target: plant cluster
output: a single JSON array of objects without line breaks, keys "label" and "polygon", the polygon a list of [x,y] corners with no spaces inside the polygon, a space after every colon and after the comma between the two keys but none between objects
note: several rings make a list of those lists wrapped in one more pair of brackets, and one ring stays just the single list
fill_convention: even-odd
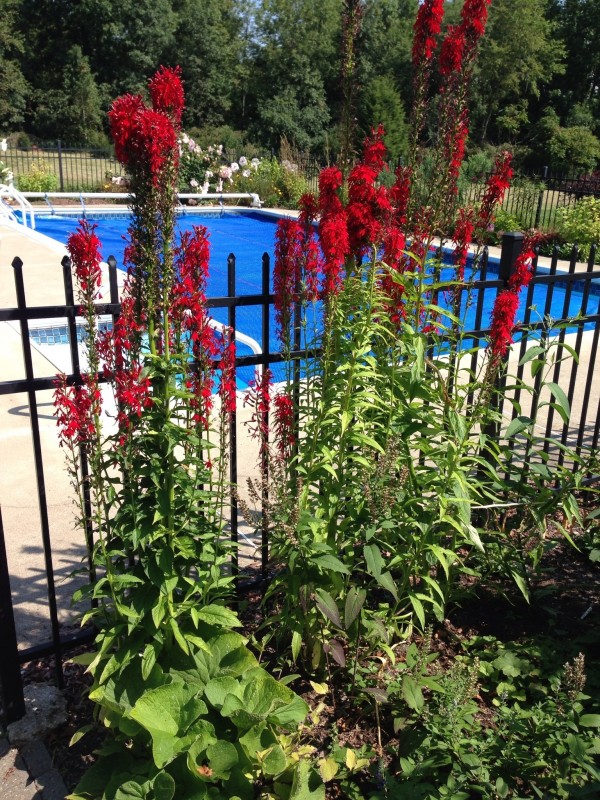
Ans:
[{"label": "plant cluster", "polygon": [[[91,694],[109,734],[98,762],[73,796],[87,800],[195,800],[201,798],[321,800],[331,780],[356,799],[367,761],[374,767],[375,797],[402,796],[407,783],[417,796],[467,798],[467,789],[504,797],[520,789],[512,770],[526,770],[529,725],[538,725],[551,744],[547,764],[529,764],[527,779],[540,795],[558,773],[565,793],[592,775],[594,747],[581,699],[583,664],[569,665],[564,695],[556,694],[529,717],[515,705],[497,710],[498,732],[482,733],[473,701],[481,681],[483,655],[444,676],[436,674],[429,646],[418,648],[409,637],[443,621],[463,582],[487,575],[513,578],[523,595],[545,549],[548,518],[569,538],[571,526],[581,520],[575,491],[585,471],[567,447],[556,465],[543,452],[535,418],[546,408],[568,421],[569,399],[553,379],[555,364],[572,351],[545,332],[520,360],[532,378],[516,383],[506,370],[522,294],[532,279],[536,240],[529,237],[494,302],[486,345],[467,328],[466,311],[478,300],[477,271],[486,234],[512,177],[510,154],[500,152],[480,203],[472,207],[460,203],[459,180],[468,134],[468,90],[490,0],[465,0],[459,20],[442,34],[444,0],[424,0],[418,11],[412,55],[415,73],[410,162],[384,181],[384,130],[375,128],[347,176],[336,166],[321,171],[318,196],[302,195],[299,219],[282,219],[276,235],[273,283],[275,318],[287,380],[274,387],[268,369],[258,374],[246,400],[252,407],[250,428],[260,442],[260,478],[251,483],[249,495],[261,504],[260,530],[269,532],[270,573],[256,646],[273,659],[260,665],[241,634],[233,605],[234,563],[225,520],[232,492],[227,480],[228,430],[236,402],[234,332],[216,334],[206,309],[207,237],[202,227],[174,242],[174,206],[180,165],[183,92],[179,71],[162,68],[150,82],[151,107],[136,94],[116,99],[109,114],[116,155],[130,176],[132,210],[127,285],[113,329],[100,336],[95,328],[100,256],[93,229],[84,225],[69,243],[86,324],[87,371],[68,386],[64,376],[57,387],[58,417],[90,549],[93,580],[77,597],[91,601],[84,618],[97,626],[96,651],[85,659],[93,678]],[[321,714],[346,702],[372,709],[379,737],[372,750],[336,744],[316,755],[304,739]],[[319,698],[313,711],[287,686],[298,674],[277,682],[267,669],[276,665],[287,672],[297,668]],[[380,734],[391,727],[405,748],[391,764]],[[548,722],[562,712],[573,739],[561,744]],[[435,112],[439,121],[435,148],[426,147],[426,122]],[[114,418],[106,421],[103,379],[113,385]],[[489,668],[506,676],[511,658],[500,653]],[[442,78],[438,97],[430,94],[436,58]],[[516,413],[508,426],[501,412],[505,398]],[[501,759],[497,752],[508,737],[515,747]],[[442,266],[443,247],[451,252],[451,270]],[[237,502],[250,521],[257,519],[240,497]]]},{"label": "plant cluster", "polygon": [[[309,763],[300,756],[293,733],[307,713],[306,703],[261,667],[238,632],[239,620],[226,602],[232,600],[231,546],[224,524],[224,509],[231,500],[226,476],[228,423],[235,404],[234,339],[229,328],[217,335],[206,312],[205,295],[209,247],[205,229],[198,227],[174,243],[174,212],[179,154],[176,141],[184,102],[178,70],[161,69],[150,82],[151,107],[138,96],[126,95],[113,102],[109,117],[118,158],[128,171],[133,193],[127,280],[118,317],[109,331],[97,332],[96,305],[101,278],[99,243],[92,227],[84,223],[68,240],[85,326],[86,372],[71,386],[60,376],[55,397],[59,427],[89,544],[92,580],[75,598],[90,602],[83,619],[97,628],[96,651],[82,658],[93,678],[90,696],[109,735],[96,763],[72,796],[80,798],[163,800],[227,796],[251,799],[258,784],[266,792],[278,780],[295,799],[306,796],[314,779]],[[113,387],[114,403],[104,407],[103,380]]]},{"label": "plant cluster", "polygon": [[52,171],[50,166],[44,161],[31,162],[30,170],[26,173],[18,177],[17,182],[19,190],[23,192],[49,192],[58,191],[59,183],[57,176]]}]

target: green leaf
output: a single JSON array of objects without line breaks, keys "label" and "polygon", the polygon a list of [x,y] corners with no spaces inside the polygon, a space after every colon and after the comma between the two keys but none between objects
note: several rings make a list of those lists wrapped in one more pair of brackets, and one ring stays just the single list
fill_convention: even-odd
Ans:
[{"label": "green leaf", "polygon": [[554,406],[558,411],[565,423],[569,423],[570,413],[570,405],[567,397],[563,389],[557,384],[553,382],[546,383],[546,386],[555,398],[556,402]]},{"label": "green leaf", "polygon": [[364,546],[363,550],[368,572],[371,575],[376,578],[380,575],[385,565],[385,563],[381,555],[381,552],[378,546],[374,544],[369,544]]},{"label": "green leaf", "polygon": [[329,757],[319,761],[319,772],[325,784],[333,779],[339,770],[339,765],[333,758]]},{"label": "green leaf", "polygon": [[142,673],[142,677],[145,681],[150,674],[156,662],[156,644],[148,644],[145,649],[142,658],[141,669]]},{"label": "green leaf", "polygon": [[316,602],[317,606],[324,616],[330,620],[335,625],[339,628],[342,628],[342,624],[338,608],[335,601],[329,593],[320,588],[316,590]]},{"label": "green leaf", "polygon": [[311,769],[311,763],[306,759],[301,759],[298,764],[294,772],[291,791],[289,796],[289,800],[325,800],[325,787],[321,780],[320,776]]},{"label": "green leaf", "polygon": [[297,661],[301,649],[302,643],[302,636],[300,632],[294,629],[292,636],[291,648],[292,650],[292,658],[294,662]]},{"label": "green leaf", "polygon": [[114,796],[114,800],[145,800],[148,796],[148,792],[146,788],[134,781],[128,781],[122,784],[117,790]]},{"label": "green leaf", "polygon": [[385,572],[376,577],[377,583],[383,588],[390,592],[396,601],[398,601],[398,594],[396,585],[394,581],[390,572]]},{"label": "green leaf", "polygon": [[528,428],[533,424],[533,420],[525,416],[517,416],[510,423],[505,433],[505,438],[512,438]]},{"label": "green leaf", "polygon": [[545,352],[543,347],[539,346],[534,346],[529,348],[520,361],[518,366],[522,366]]},{"label": "green leaf", "polygon": [[580,724],[584,727],[600,727],[600,714],[583,714],[579,720]]},{"label": "green leaf", "polygon": [[210,767],[213,771],[214,776],[223,779],[227,779],[231,770],[238,764],[238,753],[236,747],[231,743],[223,740],[219,740],[206,749],[206,755],[209,761]]},{"label": "green leaf", "polygon": [[343,574],[350,574],[348,568],[336,557],[330,554],[325,554],[327,555],[320,556],[314,559],[315,563],[319,566],[319,568]]},{"label": "green leaf", "polygon": [[361,588],[351,587],[348,592],[345,603],[344,620],[345,629],[348,630],[361,611],[366,599],[366,590]]},{"label": "green leaf", "polygon": [[529,603],[530,599],[529,590],[525,578],[519,573],[515,570],[511,570],[511,574],[515,583],[521,592],[525,600]]},{"label": "green leaf", "polygon": [[345,653],[342,644],[337,640],[329,640],[323,647],[324,652],[331,656],[340,667],[345,667],[346,663]]},{"label": "green leaf", "polygon": [[153,785],[155,800],[172,800],[175,793],[175,782],[172,776],[165,772],[159,772],[154,779]]},{"label": "green leaf", "polygon": [[414,710],[420,710],[424,704],[424,697],[421,689],[413,677],[409,675],[405,675],[402,679],[402,696],[409,707]]},{"label": "green leaf", "polygon": [[210,604],[197,609],[197,615],[199,619],[211,625],[217,627],[230,629],[236,627],[241,627],[241,623],[237,615],[232,611],[224,606],[214,604]]}]

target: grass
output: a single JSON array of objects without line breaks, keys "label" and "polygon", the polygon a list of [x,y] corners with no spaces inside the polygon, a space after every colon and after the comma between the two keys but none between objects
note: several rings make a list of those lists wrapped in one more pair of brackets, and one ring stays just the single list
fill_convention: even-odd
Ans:
[{"label": "grass", "polygon": [[38,189],[33,189],[33,173],[45,173],[57,187],[54,191],[105,191],[107,180],[107,174],[121,175],[121,168],[115,158],[98,151],[98,155],[84,151],[64,151],[39,149],[23,150],[12,149],[3,154],[3,163],[13,172],[16,184],[19,189],[20,179],[29,177],[32,188],[26,187],[30,191],[52,191],[44,184]]}]

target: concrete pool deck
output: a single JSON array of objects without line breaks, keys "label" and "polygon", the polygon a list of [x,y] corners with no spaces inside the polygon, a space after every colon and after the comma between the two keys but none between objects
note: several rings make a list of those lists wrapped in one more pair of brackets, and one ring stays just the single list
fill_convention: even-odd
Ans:
[{"label": "concrete pool deck", "polygon": [[[39,509],[27,394],[0,395],[0,502],[7,546],[20,648],[49,639],[50,627]],[[69,612],[69,599],[78,582],[71,574],[81,565],[85,552],[82,535],[74,526],[74,508],[71,501],[72,493],[58,440],[53,412],[52,391],[37,393],[37,401],[44,466],[44,475],[61,623],[65,630],[76,624],[74,612]],[[66,251],[61,245],[39,234],[0,222],[0,308],[11,308],[17,306],[11,262],[17,256],[22,259],[27,301],[29,305],[65,304],[60,262]],[[17,322],[2,322],[0,326],[0,381],[24,378],[20,328]],[[244,425],[251,413],[240,401],[238,416],[238,466],[240,487],[245,487],[247,478],[255,474],[258,454],[256,442],[251,441]],[[68,368],[59,356],[60,346],[38,347],[32,344],[35,377],[54,377],[59,370]],[[594,375],[590,416],[597,407],[600,390],[600,376]],[[581,362],[587,364],[592,333],[583,335]],[[574,419],[578,419],[581,397],[576,394],[573,404]],[[499,257],[499,248],[490,248],[490,254]],[[540,259],[541,266],[549,266],[549,260]],[[578,271],[585,271],[585,265],[578,265]],[[248,545],[247,558],[253,548]]]}]

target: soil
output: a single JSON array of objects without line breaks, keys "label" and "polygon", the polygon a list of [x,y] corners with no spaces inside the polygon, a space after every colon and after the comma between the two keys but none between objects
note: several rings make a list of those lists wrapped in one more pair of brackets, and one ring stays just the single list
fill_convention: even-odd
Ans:
[{"label": "soil", "polygon": [[[555,637],[563,645],[570,642],[575,649],[571,657],[584,648],[588,666],[600,664],[600,569],[583,552],[579,553],[563,540],[557,540],[556,546],[544,557],[539,575],[533,585],[531,601],[528,605],[513,584],[465,586],[464,599],[449,611],[446,620],[433,631],[431,648],[438,652],[437,662],[444,666],[452,663],[465,640],[478,635],[491,635],[503,642],[518,642],[540,636]],[[92,732],[69,748],[70,739],[80,728],[93,722],[93,706],[85,697],[89,679],[81,666],[68,662],[64,667],[68,722],[47,738],[46,743],[55,765],[70,791],[94,759],[92,752],[100,743],[100,733]],[[378,746],[376,728],[372,717],[359,708],[340,690],[337,694],[337,707],[326,704],[313,731],[313,744],[319,753],[326,753],[334,727],[340,744],[358,749],[365,744],[376,753]],[[55,680],[52,658],[28,664],[24,671],[26,682]],[[260,619],[260,594],[250,593],[242,613],[250,628],[254,628]],[[302,686],[294,683],[294,689],[303,695],[313,709],[322,699],[307,682]],[[598,667],[594,672],[588,671],[587,694],[600,692]],[[482,699],[481,714],[484,719],[490,713]],[[327,797],[336,798],[335,791]]]}]

